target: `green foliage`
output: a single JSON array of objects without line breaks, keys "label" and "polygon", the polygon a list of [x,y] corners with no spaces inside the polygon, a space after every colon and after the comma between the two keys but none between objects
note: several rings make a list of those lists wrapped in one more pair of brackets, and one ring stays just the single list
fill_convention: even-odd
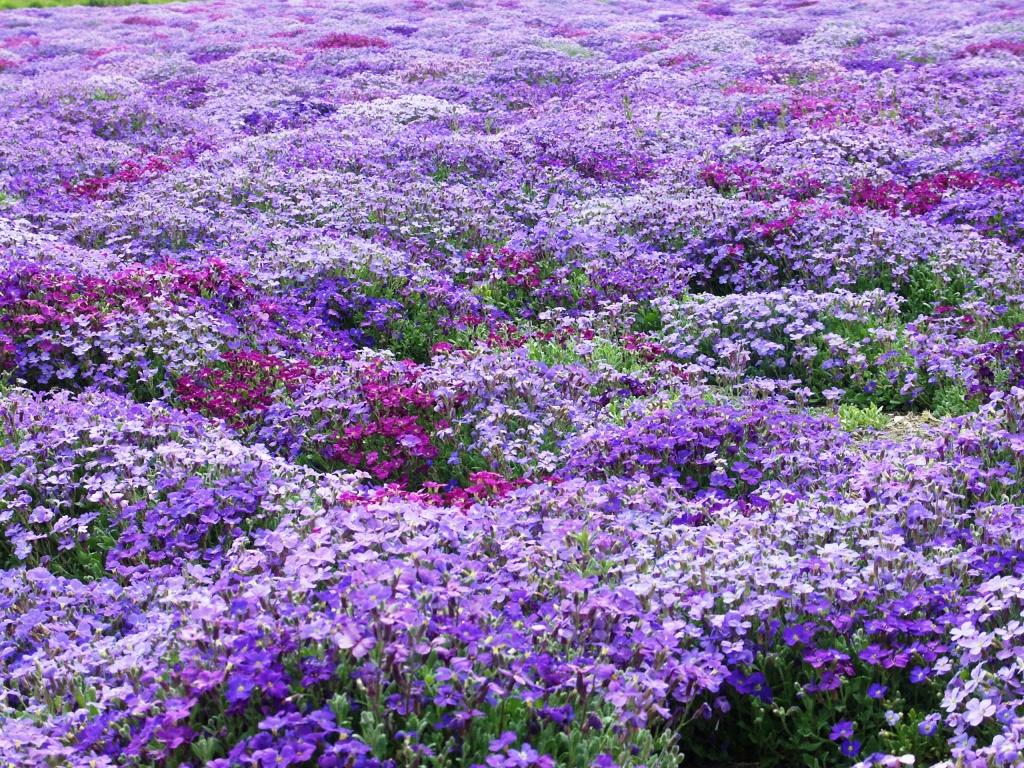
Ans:
[{"label": "green foliage", "polygon": [[[942,699],[943,682],[936,679],[916,684],[910,682],[907,668],[886,670],[860,662],[858,655],[867,642],[857,634],[851,637],[833,637],[833,644],[818,642],[819,647],[835,647],[843,658],[837,666],[838,676],[822,690],[816,690],[820,683],[831,678],[832,664],[825,664],[825,670],[815,669],[805,661],[801,648],[777,645],[756,656],[747,674],[763,675],[762,694],[741,694],[727,687],[728,714],[709,722],[695,721],[681,737],[701,757],[718,762],[752,763],[765,768],[829,768],[849,765],[856,760],[842,753],[844,744],[862,758],[874,752],[915,755],[919,764],[929,765],[941,759],[944,744],[941,734],[921,735],[918,726],[928,713],[936,711]],[[832,738],[832,728],[843,720],[857,723],[852,739]],[[880,686],[871,697],[868,691],[875,685]],[[886,712],[903,713],[897,716],[886,717]]]},{"label": "green foliage", "polygon": [[866,430],[879,430],[885,428],[889,422],[889,417],[875,402],[864,406],[860,406],[853,404],[841,404],[839,408],[839,418],[842,428],[851,432],[856,432]]},{"label": "green foliage", "polygon": [[970,396],[964,386],[959,383],[950,383],[938,388],[932,397],[932,411],[939,417],[950,417],[961,416],[977,410],[983,402],[979,396]]},{"label": "green foliage", "polygon": [[578,347],[571,344],[554,341],[528,341],[526,345],[528,356],[532,359],[550,366],[579,364],[594,368],[601,366],[608,366],[622,373],[631,373],[642,369],[644,364],[640,357],[633,351],[607,339],[595,339],[586,343],[587,347],[586,354],[581,353]]},{"label": "green foliage", "polygon": [[425,362],[429,360],[431,348],[437,343],[444,340],[444,333],[437,333],[438,323],[436,313],[417,301],[407,303],[408,314],[390,325],[386,331],[379,333],[371,332],[377,339],[380,345],[394,352],[399,359],[411,359],[417,362]]},{"label": "green foliage", "polygon": [[372,341],[374,347],[392,351],[398,359],[410,359],[421,363],[429,361],[433,345],[447,340],[455,331],[447,308],[432,305],[427,297],[408,278],[397,276],[381,276],[362,269],[354,278],[353,292],[358,291],[361,295],[357,307],[343,313],[342,327],[361,332]]},{"label": "green foliage", "polygon": [[[439,485],[453,484],[465,488],[471,484],[470,476],[478,472],[494,470],[491,464],[479,453],[464,449],[472,438],[467,427],[463,426],[456,429],[454,436],[448,439],[433,441],[437,450],[437,455],[432,463],[428,473],[428,480]],[[502,473],[507,477],[515,479],[522,474],[522,468],[513,464],[502,468]]]},{"label": "green foliage", "polygon": [[436,183],[441,184],[445,183],[453,174],[458,175],[467,173],[469,169],[468,165],[464,162],[453,166],[442,160],[439,160],[434,170],[430,175]]},{"label": "green foliage", "polygon": [[571,58],[589,58],[595,55],[593,51],[571,40],[540,40],[539,46],[546,49],[556,51],[565,55]]},{"label": "green foliage", "polygon": [[559,365],[583,364],[583,357],[577,353],[573,347],[567,344],[553,341],[540,341],[532,340],[527,342],[526,346],[528,357],[533,360],[544,363],[549,366]]},{"label": "green foliage", "polygon": [[974,288],[973,281],[967,272],[961,269],[955,269],[946,274],[938,273],[929,263],[917,263],[910,269],[908,279],[900,291],[905,300],[901,310],[902,315],[908,319],[931,314],[937,306],[959,306],[964,299]]},{"label": "green foliage", "polygon": [[656,306],[648,302],[643,302],[637,310],[634,317],[633,327],[633,331],[637,333],[649,333],[661,331],[664,326],[664,321],[660,309]]},{"label": "green foliage", "polygon": [[[903,392],[905,377],[916,370],[916,363],[906,348],[906,334],[902,325],[878,325],[863,321],[827,317],[822,319],[826,330],[814,338],[819,351],[804,379],[819,399],[827,389],[838,387],[845,389],[843,402],[859,406],[875,406],[886,411],[906,410],[915,394]],[[856,347],[856,358],[862,360],[858,365],[840,355],[839,359],[826,338],[831,334]]]}]

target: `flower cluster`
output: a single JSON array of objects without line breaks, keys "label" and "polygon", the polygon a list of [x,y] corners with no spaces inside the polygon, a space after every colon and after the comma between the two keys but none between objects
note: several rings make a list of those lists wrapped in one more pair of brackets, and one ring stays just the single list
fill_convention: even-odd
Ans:
[{"label": "flower cluster", "polygon": [[914,5],[813,0],[622,0],[198,1],[132,7],[0,10],[0,704],[0,767],[681,768],[690,765],[1002,768],[1024,764],[1024,49],[1021,12],[1001,0],[938,0]]},{"label": "flower cluster", "polygon": [[213,364],[200,369],[194,374],[186,374],[175,382],[176,395],[186,408],[224,419],[237,428],[254,425],[264,410],[274,402],[275,389],[281,387],[288,393],[294,392],[306,378],[314,375],[314,369],[305,362],[287,363],[276,357],[249,351],[229,351]]}]

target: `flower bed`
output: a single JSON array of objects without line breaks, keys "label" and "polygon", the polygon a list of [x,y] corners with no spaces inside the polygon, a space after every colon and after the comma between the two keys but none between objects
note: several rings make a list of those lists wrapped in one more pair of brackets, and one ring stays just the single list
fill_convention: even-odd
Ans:
[{"label": "flower bed", "polygon": [[424,768],[668,768],[724,765],[991,768],[1024,764],[1024,130],[1024,14],[995,0],[899,5],[767,0],[679,3],[514,0],[392,3],[214,0],[136,7],[0,13],[0,730],[0,766]]}]

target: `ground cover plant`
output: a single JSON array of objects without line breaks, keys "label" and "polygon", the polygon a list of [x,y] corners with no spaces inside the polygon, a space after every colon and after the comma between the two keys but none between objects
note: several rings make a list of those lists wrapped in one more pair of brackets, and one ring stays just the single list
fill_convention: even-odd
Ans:
[{"label": "ground cover plant", "polygon": [[602,768],[920,766],[991,768],[1024,764],[1024,9],[1004,0],[948,0],[914,5],[836,0],[572,0],[210,0],[107,8],[38,8],[0,12],[0,741],[0,767]]}]

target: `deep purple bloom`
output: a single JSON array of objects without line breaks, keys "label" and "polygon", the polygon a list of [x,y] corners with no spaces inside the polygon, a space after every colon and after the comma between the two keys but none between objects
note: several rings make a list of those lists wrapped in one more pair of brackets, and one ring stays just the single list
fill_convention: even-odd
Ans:
[{"label": "deep purple bloom", "polygon": [[833,741],[847,740],[852,739],[854,732],[854,722],[848,721],[841,721],[835,724],[830,731],[829,738]]}]

